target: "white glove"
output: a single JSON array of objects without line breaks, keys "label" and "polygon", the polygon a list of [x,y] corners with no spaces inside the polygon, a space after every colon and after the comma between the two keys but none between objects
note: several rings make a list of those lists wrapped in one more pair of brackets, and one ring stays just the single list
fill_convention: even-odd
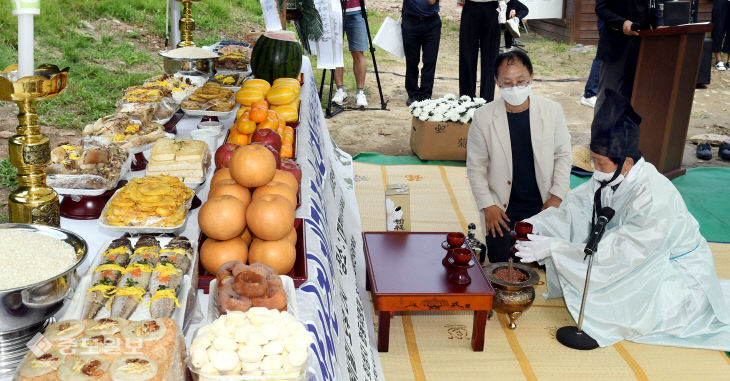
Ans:
[{"label": "white glove", "polygon": [[529,241],[518,241],[514,247],[518,250],[515,255],[521,259],[521,262],[526,263],[539,261],[548,257],[551,255],[551,246],[552,240],[550,237],[546,237],[533,234],[528,234]]}]

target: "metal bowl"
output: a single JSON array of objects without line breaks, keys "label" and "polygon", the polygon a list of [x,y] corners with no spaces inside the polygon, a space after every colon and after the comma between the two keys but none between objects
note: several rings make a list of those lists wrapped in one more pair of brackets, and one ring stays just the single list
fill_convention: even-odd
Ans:
[{"label": "metal bowl", "polygon": [[73,295],[73,291],[78,283],[79,278],[75,271],[78,266],[83,263],[87,255],[87,244],[80,236],[67,230],[43,225],[9,223],[0,225],[0,229],[9,229],[31,231],[61,240],[71,245],[76,250],[76,262],[69,268],[47,280],[33,284],[15,288],[0,290],[0,343],[8,339],[21,336],[30,329],[41,325],[59,311],[63,306],[65,301]]},{"label": "metal bowl", "polygon": [[165,74],[177,74],[189,76],[199,76],[209,78],[216,72],[216,68],[217,58],[194,59],[190,58],[172,58],[162,55],[163,52],[159,52],[163,59],[163,66]]}]

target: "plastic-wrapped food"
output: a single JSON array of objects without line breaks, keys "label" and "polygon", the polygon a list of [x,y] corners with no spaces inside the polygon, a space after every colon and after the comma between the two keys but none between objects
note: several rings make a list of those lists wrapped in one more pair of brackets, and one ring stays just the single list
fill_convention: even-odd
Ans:
[{"label": "plastic-wrapped food", "polygon": [[130,155],[119,146],[101,146],[97,147],[91,146],[84,147],[72,144],[62,144],[51,151],[51,163],[46,169],[48,185],[54,188],[67,189],[107,190],[115,187],[120,179],[124,177],[130,171],[131,161]]},{"label": "plastic-wrapped food", "polygon": [[[180,330],[172,319],[164,318],[137,322],[128,321],[123,319],[75,320],[57,322],[47,329],[58,334],[43,342],[53,344],[48,348],[37,348],[29,353],[18,368],[14,379],[20,381],[34,381],[63,379],[74,380],[99,379],[160,381],[165,380],[185,380],[185,343]],[[64,336],[65,331],[71,332]]]}]

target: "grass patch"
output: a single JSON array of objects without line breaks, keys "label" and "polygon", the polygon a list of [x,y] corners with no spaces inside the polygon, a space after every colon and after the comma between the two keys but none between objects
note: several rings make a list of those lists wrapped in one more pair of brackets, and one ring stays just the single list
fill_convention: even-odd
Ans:
[{"label": "grass patch", "polygon": [[12,191],[17,185],[17,170],[11,163],[7,156],[4,160],[0,161],[0,184],[8,188]]}]

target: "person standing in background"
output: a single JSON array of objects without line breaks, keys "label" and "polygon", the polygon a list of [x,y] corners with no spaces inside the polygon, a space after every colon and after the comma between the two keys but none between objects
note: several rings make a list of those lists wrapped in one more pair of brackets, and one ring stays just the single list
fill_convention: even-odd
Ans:
[{"label": "person standing in background", "polygon": [[[405,87],[408,95],[407,106],[416,101],[420,101],[431,98],[433,87],[435,71],[440,41],[442,24],[439,15],[439,0],[403,0],[401,27],[406,64]],[[418,68],[422,53],[423,59],[423,66],[421,70],[421,81],[419,86],[419,75]]]},{"label": "person standing in background", "polygon": [[[507,22],[505,25],[504,32],[505,49],[510,49],[513,45],[514,38],[510,29],[511,27],[515,27],[515,32],[517,33],[520,23],[529,13],[529,9],[523,3],[518,0],[510,0],[507,4],[506,14]],[[519,37],[518,33],[515,37]]]},{"label": "person standing in background", "polygon": [[656,7],[652,7],[654,0],[596,0],[595,13],[605,24],[599,35],[599,41],[597,56],[601,63],[597,98],[595,110],[599,109],[604,97],[606,88],[613,90],[630,100],[632,96],[634,79],[640,44],[637,30],[645,30],[662,25],[661,11]]},{"label": "person standing in background", "polygon": [[497,0],[464,0],[461,16],[459,36],[459,81],[460,95],[475,97],[476,93],[476,75],[479,52],[481,51],[480,89],[480,96],[488,102],[494,101],[495,81],[495,74],[494,61],[499,51],[501,33],[498,21]]},{"label": "person standing in background", "polygon": [[[712,20],[713,28],[711,36],[712,38],[712,52],[714,53],[716,61],[715,68],[720,71],[724,71],[730,64],[730,0],[716,0],[713,2],[712,15]],[[726,63],[723,63],[722,58],[722,52],[726,53]]]},{"label": "person standing in background", "polygon": [[[353,60],[353,70],[355,77],[357,89],[355,99],[357,107],[363,108],[368,107],[368,103],[364,90],[364,86],[366,70],[366,62],[364,53],[369,47],[369,41],[365,19],[361,13],[367,11],[360,8],[361,0],[346,0],[345,16],[343,20],[345,33],[347,34],[348,44]],[[348,101],[348,94],[345,88],[343,80],[344,68],[339,67],[335,69],[334,78],[337,90],[332,99],[333,102],[341,106]],[[363,7],[366,3],[362,0]]]},{"label": "person standing in background", "polygon": [[[593,60],[588,79],[585,87],[583,96],[581,98],[580,103],[589,107],[595,108],[597,98],[599,81],[599,74],[601,65],[597,53]],[[604,25],[603,22],[600,18],[597,18],[597,29],[600,35]]]}]

